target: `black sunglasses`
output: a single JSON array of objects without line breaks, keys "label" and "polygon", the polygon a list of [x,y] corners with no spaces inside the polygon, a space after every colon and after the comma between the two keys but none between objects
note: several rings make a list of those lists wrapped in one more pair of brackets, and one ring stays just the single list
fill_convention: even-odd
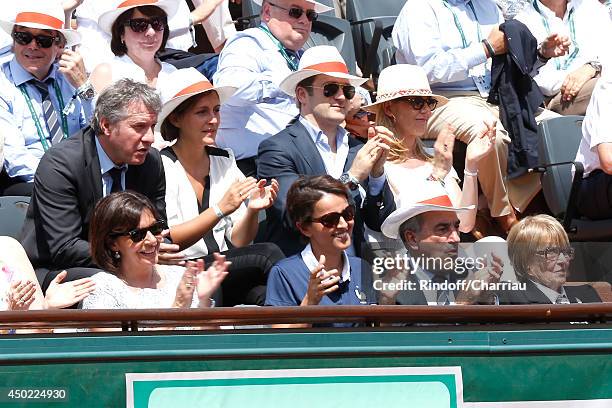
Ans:
[{"label": "black sunglasses", "polygon": [[293,18],[298,19],[306,12],[306,17],[310,22],[315,21],[318,17],[318,13],[311,9],[305,10],[299,7],[286,8],[270,2],[267,2],[272,6],[276,7],[285,11],[288,11],[288,15]]},{"label": "black sunglasses", "polygon": [[153,224],[147,227],[135,229],[125,232],[121,232],[110,234],[114,237],[123,236],[129,236],[133,242],[140,242],[144,240],[148,232],[150,232],[155,236],[159,236],[166,227],[166,223],[163,221],[158,221]]},{"label": "black sunglasses", "polygon": [[361,119],[367,116],[369,122],[370,121],[375,121],[376,117],[376,114],[372,112],[367,111],[362,109],[361,108],[358,112],[353,115],[353,118],[356,119]]},{"label": "black sunglasses", "polygon": [[413,109],[418,110],[422,110],[426,103],[428,107],[432,112],[437,107],[438,101],[434,98],[430,97],[426,98],[424,97],[416,96],[414,97],[404,97],[400,98],[400,100],[410,104]]},{"label": "black sunglasses", "polygon": [[166,17],[157,16],[159,17],[145,18],[134,18],[126,21],[125,26],[129,26],[132,31],[136,33],[140,33],[145,32],[150,25],[154,31],[159,32],[164,31],[166,24]]},{"label": "black sunglasses", "polygon": [[56,36],[38,35],[34,35],[28,32],[13,31],[12,35],[13,39],[19,44],[24,46],[30,44],[33,39],[35,39],[36,43],[39,47],[45,48],[49,48],[55,43],[60,43],[62,37]]},{"label": "black sunglasses", "polygon": [[341,88],[344,95],[346,99],[351,100],[355,95],[356,90],[354,86],[335,83],[326,83],[323,87],[313,86],[307,86],[311,88],[323,89],[323,95],[326,97],[330,97],[335,96],[338,92],[340,88]]},{"label": "black sunglasses", "polygon": [[341,217],[348,222],[354,219],[355,213],[355,208],[353,205],[348,205],[341,213],[335,212],[329,213],[315,219],[312,219],[311,222],[315,222],[320,223],[324,226],[328,228],[333,228],[337,227]]}]

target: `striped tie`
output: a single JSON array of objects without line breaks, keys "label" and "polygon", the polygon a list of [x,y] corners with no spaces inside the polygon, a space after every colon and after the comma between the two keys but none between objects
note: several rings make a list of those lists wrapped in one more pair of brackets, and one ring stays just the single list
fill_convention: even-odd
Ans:
[{"label": "striped tie", "polygon": [[[54,108],[49,95],[47,83],[36,81],[32,81],[40,93],[42,102],[43,113],[51,139],[51,144],[54,145],[62,140],[64,136],[58,116]],[[48,80],[49,85],[53,85],[53,78]]]}]

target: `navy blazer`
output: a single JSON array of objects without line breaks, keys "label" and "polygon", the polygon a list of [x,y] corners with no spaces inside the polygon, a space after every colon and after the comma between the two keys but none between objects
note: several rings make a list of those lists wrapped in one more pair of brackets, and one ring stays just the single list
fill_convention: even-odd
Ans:
[{"label": "navy blazer", "polygon": [[[281,248],[287,257],[300,252],[305,246],[300,235],[291,222],[286,211],[286,198],[289,188],[299,177],[304,175],[315,176],[327,174],[324,163],[312,139],[305,128],[299,121],[295,122],[279,133],[263,141],[259,146],[257,163],[258,177],[270,180],[274,177],[279,183],[280,188],[277,198],[272,206],[266,211],[266,221],[267,225],[263,241],[273,242]],[[351,192],[355,203],[359,210],[356,215],[353,237],[357,254],[361,253],[361,245],[364,241],[364,221],[371,230],[380,231],[381,224],[391,212],[395,210],[394,197],[386,181],[380,195],[374,196],[369,194],[366,179],[365,187],[367,194],[363,203],[358,191]],[[349,151],[344,168],[345,172],[349,170],[358,151],[364,144],[349,136]]]},{"label": "navy blazer", "polygon": [[[502,291],[498,292],[499,300],[499,304],[552,304],[549,299],[531,280],[526,280],[526,290]],[[564,286],[566,294],[570,303],[595,303],[602,302],[595,289],[589,285],[581,285],[579,286]]]}]

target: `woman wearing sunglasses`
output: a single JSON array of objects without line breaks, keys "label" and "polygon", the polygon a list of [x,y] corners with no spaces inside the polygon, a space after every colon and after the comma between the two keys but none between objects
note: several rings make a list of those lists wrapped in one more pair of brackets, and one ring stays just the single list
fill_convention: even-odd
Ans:
[{"label": "woman wearing sunglasses", "polygon": [[384,167],[388,182],[397,200],[403,190],[418,189],[421,184],[428,181],[439,181],[446,189],[454,205],[461,207],[475,205],[474,210],[459,214],[461,232],[470,232],[474,227],[477,208],[478,194],[477,174],[479,160],[492,150],[495,139],[495,124],[484,124],[481,136],[470,143],[467,149],[463,185],[463,190],[458,185],[459,178],[452,165],[454,139],[452,125],[439,136],[436,143],[434,157],[427,153],[420,138],[427,132],[427,123],[434,109],[449,102],[447,98],[432,93],[425,72],[421,67],[405,64],[400,64],[384,68],[379,77],[376,103],[364,107],[376,114],[376,124],[392,130],[395,139]]},{"label": "woman wearing sunglasses", "polygon": [[158,81],[165,82],[168,75],[177,69],[172,65],[161,61],[157,58],[159,52],[163,51],[169,36],[168,17],[173,16],[177,9],[178,1],[164,0],[153,0],[145,2],[131,2],[119,1],[117,7],[102,14],[99,18],[98,23],[101,29],[111,35],[110,47],[115,57],[111,62],[99,64],[93,71],[90,78],[91,82],[98,93],[115,81],[122,78],[129,78],[147,83],[150,87],[157,88]]},{"label": "woman wearing sunglasses", "polygon": [[144,196],[135,192],[125,191],[111,194],[101,200],[96,206],[91,222],[89,243],[93,261],[105,271],[92,276],[97,288],[83,302],[83,309],[183,308],[198,307],[210,307],[212,303],[211,298],[227,274],[228,262],[219,254],[209,268],[204,270],[204,261],[189,262],[186,267],[157,265],[158,253],[165,224],[150,201]]},{"label": "woman wearing sunglasses", "polygon": [[347,254],[346,250],[351,247],[355,213],[355,209],[346,186],[329,175],[300,178],[290,188],[287,195],[287,211],[292,222],[308,244],[301,253],[280,261],[272,268],[268,281],[266,304],[274,306],[346,305],[357,305],[374,303],[369,277],[371,273],[367,264],[360,259]]}]

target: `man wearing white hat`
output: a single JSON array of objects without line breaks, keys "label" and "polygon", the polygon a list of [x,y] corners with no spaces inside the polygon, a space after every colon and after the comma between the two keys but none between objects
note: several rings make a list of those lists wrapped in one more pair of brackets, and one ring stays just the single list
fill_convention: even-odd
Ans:
[{"label": "man wearing white hat", "polygon": [[0,69],[4,75],[0,77],[0,128],[5,135],[5,158],[4,167],[8,175],[3,177],[4,195],[30,195],[34,173],[43,154],[52,146],[88,125],[92,113],[93,89],[89,86],[82,59],[79,54],[63,47],[70,47],[78,43],[81,38],[74,30],[64,29],[64,10],[58,1],[27,1],[20,8],[12,21],[0,21],[0,27],[12,36],[14,57],[2,65]]},{"label": "man wearing white hat", "polygon": [[220,147],[231,148],[235,153],[238,166],[247,177],[254,175],[256,170],[255,159],[260,142],[284,129],[293,118],[299,113],[295,106],[294,99],[281,91],[279,87],[280,81],[290,73],[298,69],[299,60],[303,52],[302,48],[310,36],[313,21],[322,13],[332,9],[316,1],[306,0],[253,0],[261,6],[261,26],[242,31],[228,41],[220,55],[218,69],[213,79],[216,85],[237,87],[238,91],[221,109],[222,122],[218,132],[217,142]]},{"label": "man wearing white hat", "polygon": [[[381,230],[385,236],[394,239],[401,239],[409,255],[410,263],[405,262],[396,269],[392,268],[388,271],[389,275],[373,283],[380,294],[379,304],[400,304],[409,305],[422,304],[437,305],[485,303],[492,301],[490,291],[478,290],[479,286],[466,286],[459,290],[450,289],[442,284],[457,284],[460,276],[467,272],[468,266],[458,263],[459,229],[459,220],[456,214],[472,210],[474,206],[459,207],[453,206],[447,192],[441,184],[430,180],[424,184],[423,188],[401,196],[399,208],[392,213],[382,224]],[[476,271],[467,273],[467,281],[480,280],[485,284],[498,282],[502,274],[503,262],[493,255],[490,264]],[[474,260],[472,268],[480,266]],[[381,286],[392,282],[395,286]],[[466,270],[460,270],[464,265]]]},{"label": "man wearing white hat", "polygon": [[350,102],[355,95],[355,87],[364,83],[366,79],[350,75],[344,61],[336,48],[331,46],[316,46],[308,49],[301,58],[298,69],[284,78],[280,84],[280,89],[297,100],[300,115],[289,127],[260,144],[258,154],[258,177],[278,180],[280,187],[276,202],[267,211],[267,223],[266,240],[276,243],[288,256],[299,252],[303,247],[299,242],[299,234],[292,228],[286,213],[286,195],[291,185],[299,176],[328,174],[344,183],[349,187],[357,205],[361,210],[355,223],[354,237],[356,254],[360,252],[360,244],[364,238],[364,220],[371,229],[379,230],[381,222],[394,208],[393,196],[388,186],[384,172],[384,164],[389,147],[386,143],[392,135],[385,127],[371,128],[369,132],[370,139],[365,145],[353,138],[341,126],[352,106]]}]

